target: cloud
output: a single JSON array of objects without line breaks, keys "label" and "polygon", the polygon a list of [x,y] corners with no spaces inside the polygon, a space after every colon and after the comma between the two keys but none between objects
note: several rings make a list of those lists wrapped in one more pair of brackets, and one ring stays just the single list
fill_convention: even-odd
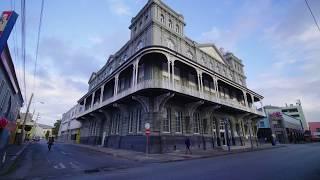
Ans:
[{"label": "cloud", "polygon": [[[320,106],[318,102],[320,101],[320,74],[319,70],[320,64],[320,34],[314,25],[312,18],[306,9],[300,8],[305,6],[304,1],[294,1],[288,8],[284,17],[279,16],[276,23],[269,27],[265,27],[262,43],[270,45],[272,54],[270,57],[271,68],[261,71],[262,76],[258,76],[250,80],[249,87],[254,87],[254,89],[262,94],[265,98],[264,102],[268,104],[283,105],[287,102],[294,103],[296,99],[301,99],[307,121],[320,121],[319,117],[320,113],[319,112]],[[314,1],[320,6],[320,2]]]},{"label": "cloud", "polygon": [[259,0],[254,2],[250,1],[245,1],[241,6],[237,7],[234,13],[234,19],[227,23],[226,27],[224,29],[214,26],[206,32],[201,33],[201,36],[196,38],[199,42],[211,42],[223,47],[224,48],[233,51],[237,49],[240,42],[241,41],[247,38],[250,38],[255,31],[262,25],[264,21],[263,21],[265,14],[269,12],[271,7],[271,1],[267,0]]},{"label": "cloud", "polygon": [[108,6],[109,4],[109,9],[114,13],[121,16],[131,16],[132,14],[130,7],[125,4],[122,0],[107,0]]}]

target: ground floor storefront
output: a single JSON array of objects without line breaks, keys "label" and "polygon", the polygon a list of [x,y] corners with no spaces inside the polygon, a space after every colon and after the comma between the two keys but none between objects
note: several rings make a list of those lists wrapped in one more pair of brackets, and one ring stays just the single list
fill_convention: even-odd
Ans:
[{"label": "ground floor storefront", "polygon": [[[258,115],[233,108],[212,103],[202,100],[179,94],[175,94],[171,92],[154,91],[152,92],[144,92],[123,98],[120,102],[110,104],[98,110],[78,118],[82,125],[80,129],[80,143],[123,149],[128,149],[143,152],[147,150],[152,153],[161,153],[185,149],[185,139],[190,139],[192,148],[207,149],[230,145],[231,146],[238,146],[257,145],[257,128],[256,123],[260,117]],[[149,123],[151,132],[148,141],[145,133],[145,123]]]}]

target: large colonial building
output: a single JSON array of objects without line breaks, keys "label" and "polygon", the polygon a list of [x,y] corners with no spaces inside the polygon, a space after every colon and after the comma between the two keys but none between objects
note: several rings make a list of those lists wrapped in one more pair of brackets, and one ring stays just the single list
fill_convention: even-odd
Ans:
[{"label": "large colonial building", "polygon": [[159,0],[150,0],[132,20],[129,28],[131,32],[130,40],[118,51],[109,57],[105,65],[98,71],[93,73],[90,78],[88,91],[78,102],[79,111],[76,118],[82,123],[81,130],[81,143],[94,144],[100,144],[107,147],[130,149],[140,151],[146,151],[146,139],[144,126],[147,122],[151,124],[151,129],[149,150],[154,153],[171,151],[184,148],[184,142],[186,137],[190,138],[193,145],[198,148],[211,148],[227,144],[236,145],[251,145],[250,140],[256,140],[257,128],[256,123],[259,118],[263,117],[264,113],[256,108],[255,104],[261,102],[263,97],[247,88],[242,61],[233,54],[220,52],[214,44],[200,44],[188,38],[184,33],[185,24],[184,17]]}]

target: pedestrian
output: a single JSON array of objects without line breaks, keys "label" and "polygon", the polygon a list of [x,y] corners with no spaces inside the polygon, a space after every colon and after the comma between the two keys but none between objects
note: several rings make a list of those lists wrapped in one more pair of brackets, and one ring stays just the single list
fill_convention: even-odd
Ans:
[{"label": "pedestrian", "polygon": [[192,153],[190,149],[190,147],[191,143],[189,137],[187,137],[185,141],[186,148],[186,152],[184,153],[188,154],[188,151],[191,155]]},{"label": "pedestrian", "polygon": [[53,137],[49,137],[47,144],[48,144],[48,150],[51,151],[51,146],[52,146],[54,142],[54,138]]}]

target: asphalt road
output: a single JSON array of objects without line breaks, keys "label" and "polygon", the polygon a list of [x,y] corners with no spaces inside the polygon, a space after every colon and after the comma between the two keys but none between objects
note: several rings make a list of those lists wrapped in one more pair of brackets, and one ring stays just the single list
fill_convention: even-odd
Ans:
[{"label": "asphalt road", "polygon": [[[71,145],[59,144],[54,145],[52,151],[48,152],[45,142],[30,145],[16,165],[10,176],[0,178],[7,179],[88,179],[146,179],[150,180],[157,179],[195,179],[199,180],[206,179],[221,179],[270,180],[284,179],[299,180],[320,180],[320,143],[310,144],[289,145],[285,147],[252,152],[242,153],[203,159],[192,160],[166,163],[159,163],[143,164],[123,159],[119,159],[102,153]],[[95,171],[99,168],[99,172]]]},{"label": "asphalt road", "polygon": [[0,179],[49,179],[53,178],[62,179],[67,179],[72,176],[89,174],[93,173],[97,171],[97,169],[101,170],[110,171],[117,169],[124,169],[132,167],[136,167],[142,164],[124,159],[120,159],[107,155],[103,153],[88,149],[76,146],[65,144],[54,144],[49,152],[45,141],[41,141],[36,143],[30,144],[22,155],[18,160],[14,167],[6,177],[0,177]]},{"label": "asphalt road", "polygon": [[235,179],[236,180],[288,180],[320,180],[320,143],[308,144],[288,145],[288,147],[236,154],[210,158],[159,164],[150,164],[147,166],[140,167],[123,170],[118,170],[111,172],[100,173],[73,177],[70,179],[109,179],[154,180],[163,179],[168,180],[172,179],[177,180],[186,180],[190,179],[203,180],[224,179],[231,180]]}]

